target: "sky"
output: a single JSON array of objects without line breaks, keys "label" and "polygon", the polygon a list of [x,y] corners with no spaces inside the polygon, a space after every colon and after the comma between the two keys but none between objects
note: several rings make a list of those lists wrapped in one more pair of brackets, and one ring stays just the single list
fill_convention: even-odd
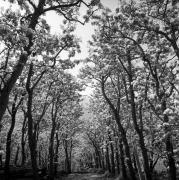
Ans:
[{"label": "sky", "polygon": [[[88,42],[91,38],[92,34],[94,34],[94,26],[92,26],[90,22],[83,25],[79,23],[78,22],[75,32],[75,34],[80,38],[82,42],[80,43],[81,49],[81,53],[76,55],[75,55],[74,59],[86,59],[84,58],[88,57]],[[51,27],[51,32],[56,34],[57,33],[59,32],[59,29],[62,22],[60,21],[58,16],[54,13],[56,12],[49,12],[51,13],[47,14],[46,19],[48,23]],[[99,1],[103,4],[103,6],[107,7],[113,11],[118,7],[118,1],[120,0],[103,0]],[[77,76],[79,73],[79,69],[83,67],[85,65],[81,63],[82,64],[80,64],[71,70],[69,71],[75,76]],[[88,96],[92,93],[92,89],[89,85],[81,94],[84,96]],[[82,13],[84,13],[86,9],[82,8]],[[62,57],[60,58],[65,59],[65,56],[64,58],[62,53]]]},{"label": "sky", "polygon": [[[76,28],[75,33],[81,40],[82,42],[80,43],[81,47],[81,53],[76,55],[74,58],[75,59],[85,59],[88,55],[88,42],[91,38],[91,37],[94,32],[94,26],[92,26],[90,22],[83,25],[79,23],[78,23]],[[59,17],[54,13],[56,12],[51,12],[47,14],[46,19],[48,23],[51,27],[51,32],[54,33],[58,33],[60,28],[61,22],[59,19]],[[117,8],[118,4],[118,0],[101,0],[101,2],[104,6],[109,8],[113,11]],[[76,76],[78,74],[79,70],[83,65],[81,64],[77,66],[72,70],[73,75],[75,75]],[[82,10],[82,13],[84,13],[86,9],[85,10],[83,6]],[[63,54],[61,55],[63,56]],[[61,58],[63,59],[63,57]]]}]

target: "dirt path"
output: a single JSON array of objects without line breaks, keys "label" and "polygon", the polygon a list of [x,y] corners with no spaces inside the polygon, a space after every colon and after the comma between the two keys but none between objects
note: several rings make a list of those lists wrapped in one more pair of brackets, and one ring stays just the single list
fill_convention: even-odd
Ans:
[{"label": "dirt path", "polygon": [[104,178],[103,175],[101,175],[93,173],[89,173],[87,174],[71,174],[67,177],[61,178],[58,180],[115,180],[112,178]]}]

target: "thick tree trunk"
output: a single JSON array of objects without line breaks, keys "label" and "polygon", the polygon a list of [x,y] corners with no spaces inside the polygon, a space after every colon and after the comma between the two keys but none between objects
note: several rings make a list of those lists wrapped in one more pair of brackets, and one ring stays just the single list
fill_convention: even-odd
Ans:
[{"label": "thick tree trunk", "polygon": [[122,141],[120,138],[119,143],[120,157],[121,166],[121,170],[122,176],[124,179],[127,179],[127,175],[125,163],[124,157],[123,146]]},{"label": "thick tree trunk", "polygon": [[22,54],[21,54],[16,66],[15,67],[10,77],[5,84],[4,87],[1,92],[0,97],[0,124],[2,120],[2,119],[7,107],[9,100],[9,95],[14,85],[18,78],[21,74],[25,64],[26,64],[28,57],[29,56],[25,53],[24,53]]},{"label": "thick tree trunk", "polygon": [[139,180],[143,180],[143,176],[140,163],[137,151],[136,147],[134,147],[134,153],[136,164],[139,177]]},{"label": "thick tree trunk", "polygon": [[15,120],[16,112],[14,109],[12,112],[11,125],[9,131],[7,135],[6,146],[6,152],[5,167],[5,171],[6,179],[9,179],[9,167],[11,155],[11,138],[15,125]]}]

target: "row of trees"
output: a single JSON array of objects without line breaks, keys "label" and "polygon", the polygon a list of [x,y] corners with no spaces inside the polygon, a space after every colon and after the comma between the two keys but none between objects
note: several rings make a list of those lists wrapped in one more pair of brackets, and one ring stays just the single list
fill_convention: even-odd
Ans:
[{"label": "row of trees", "polygon": [[[100,141],[98,150],[103,153],[100,149],[104,143],[108,154],[107,144],[109,144],[111,157],[111,172],[114,168],[114,154],[113,149],[118,148],[122,145],[125,156],[125,160],[121,160],[121,165],[126,165],[131,179],[136,180],[135,165],[136,163],[139,175],[141,177],[141,169],[139,166],[140,161],[136,160],[136,150],[142,159],[142,168],[144,172],[146,180],[151,180],[156,160],[164,157],[167,159],[168,173],[168,178],[172,180],[176,180],[176,162],[178,155],[178,119],[179,115],[178,110],[179,103],[178,98],[178,77],[179,54],[178,39],[179,35],[178,22],[178,4],[174,1],[131,1],[129,2],[121,1],[119,9],[116,9],[116,13],[111,13],[109,9],[105,9],[101,15],[93,16],[93,23],[96,28],[95,35],[93,35],[93,39],[90,43],[90,55],[87,61],[86,67],[81,70],[81,77],[90,80],[96,89],[96,95],[91,97],[94,99],[92,105],[98,104],[94,112],[98,121],[103,122],[99,127],[106,122],[105,126],[109,127],[103,135],[103,139],[97,139]],[[98,128],[95,133],[102,132]],[[116,143],[115,139],[118,135],[118,142]],[[126,177],[125,170],[122,175]],[[118,158],[116,158],[116,164],[118,164]]]},{"label": "row of trees", "polygon": [[[31,0],[23,1],[19,0],[6,2],[9,8],[1,8],[0,27],[0,109],[1,161],[2,159],[2,151],[5,151],[5,169],[6,179],[9,179],[10,164],[13,162],[17,165],[25,166],[30,163],[33,170],[34,179],[39,179],[38,168],[48,167],[48,173],[49,179],[54,179],[55,172],[59,160],[58,156],[61,152],[61,158],[65,155],[65,169],[69,174],[71,171],[71,159],[75,141],[75,134],[79,131],[81,122],[79,118],[82,114],[82,109],[80,105],[80,97],[81,86],[73,76],[66,71],[72,68],[76,65],[70,61],[76,52],[80,52],[79,41],[73,34],[75,28],[76,22],[84,24],[93,13],[94,8],[97,8],[98,1],[86,2],[82,0],[66,1],[57,1],[43,0],[35,1]],[[50,27],[45,19],[45,15],[51,11],[56,12],[60,16],[59,20],[64,20],[58,35],[51,34]],[[83,18],[79,16],[80,7],[86,7],[88,13]],[[60,54],[64,51],[68,59],[61,59]],[[60,152],[59,148],[65,148]]]}]

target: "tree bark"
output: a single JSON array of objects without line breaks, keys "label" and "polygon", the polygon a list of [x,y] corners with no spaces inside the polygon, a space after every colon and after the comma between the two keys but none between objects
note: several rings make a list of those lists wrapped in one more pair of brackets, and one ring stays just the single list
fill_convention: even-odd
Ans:
[{"label": "tree bark", "polygon": [[20,148],[18,144],[18,146],[16,152],[14,163],[16,167],[18,164],[19,151]]},{"label": "tree bark", "polygon": [[54,159],[55,163],[55,169],[54,167],[55,171],[55,176],[57,173],[58,163],[57,165],[58,161],[58,151],[60,143],[60,141],[58,137],[58,131],[56,134],[56,142],[55,155],[55,161]]},{"label": "tree bark", "polygon": [[55,119],[52,119],[52,127],[50,137],[49,153],[49,160],[50,158],[49,167],[49,180],[53,180],[54,178],[54,138],[56,126]]},{"label": "tree bark", "polygon": [[137,151],[136,147],[134,147],[134,153],[136,164],[139,177],[139,180],[143,180],[143,176],[140,163]]},{"label": "tree bark", "polygon": [[[5,171],[6,179],[8,180],[9,178],[9,167],[11,155],[11,137],[15,126],[16,114],[17,111],[14,109],[16,107],[13,107],[11,122],[11,125],[9,131],[7,135],[6,148],[6,152],[5,167]],[[15,104],[12,105],[15,106]]]},{"label": "tree bark", "polygon": [[112,139],[110,134],[108,131],[108,135],[110,143],[111,157],[111,172],[114,176],[115,172],[115,166],[114,153],[114,148],[112,142],[111,143]]},{"label": "tree bark", "polygon": [[28,57],[29,56],[25,53],[23,53],[21,54],[16,66],[15,67],[10,77],[5,84],[3,89],[1,90],[0,97],[0,124],[2,120],[2,119],[7,107],[9,100],[9,95],[14,85],[18,78],[21,74],[25,64],[26,64]]},{"label": "tree bark", "polygon": [[121,170],[122,176],[124,179],[127,179],[127,175],[125,163],[124,157],[124,153],[123,148],[122,139],[120,139],[119,142],[120,157],[121,166]]},{"label": "tree bark", "polygon": [[38,172],[37,160],[37,156],[36,143],[37,145],[36,138],[36,134],[33,130],[33,125],[34,125],[33,121],[32,112],[32,104],[33,94],[33,90],[34,89],[30,88],[30,82],[33,72],[33,65],[31,62],[30,66],[27,81],[26,85],[26,89],[28,93],[27,111],[28,125],[28,139],[30,151],[31,161],[33,172],[34,180],[38,180],[39,179]]},{"label": "tree bark", "polygon": [[71,169],[69,156],[68,151],[68,143],[66,139],[65,142],[65,148],[64,146],[65,150],[66,164],[66,169],[67,173],[71,173]]},{"label": "tree bark", "polygon": [[111,174],[111,167],[109,155],[109,151],[108,144],[106,144],[106,168]]},{"label": "tree bark", "polygon": [[22,159],[21,162],[21,166],[24,166],[25,164],[26,159],[25,146],[25,138],[26,126],[27,116],[25,111],[24,114],[24,119],[21,132],[22,132],[21,141],[21,155]]},{"label": "tree bark", "polygon": [[119,152],[118,147],[117,141],[115,145],[116,150],[115,154],[116,160],[117,169],[117,173],[120,174],[120,166],[119,158],[119,154],[118,150]]}]

